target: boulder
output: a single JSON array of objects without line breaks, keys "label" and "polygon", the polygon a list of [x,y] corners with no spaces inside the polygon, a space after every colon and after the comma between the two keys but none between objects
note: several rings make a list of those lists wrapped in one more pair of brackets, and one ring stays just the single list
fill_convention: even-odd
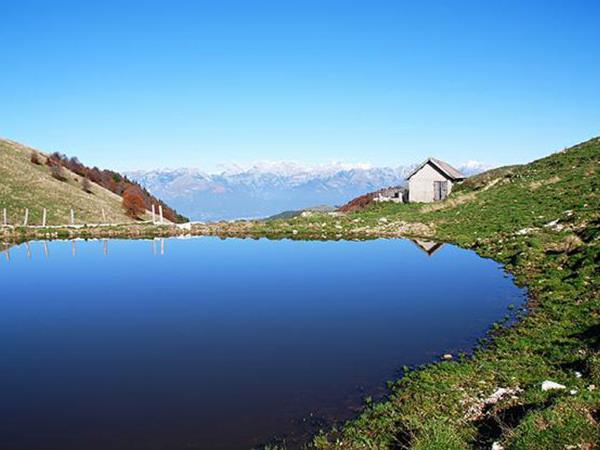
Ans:
[{"label": "boulder", "polygon": [[555,382],[553,381],[547,380],[542,383],[542,391],[557,390],[561,390],[566,388],[567,387],[563,385]]}]

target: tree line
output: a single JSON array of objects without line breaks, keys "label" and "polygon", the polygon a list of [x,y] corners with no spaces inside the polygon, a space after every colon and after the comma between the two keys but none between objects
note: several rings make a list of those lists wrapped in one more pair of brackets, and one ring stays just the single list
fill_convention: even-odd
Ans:
[{"label": "tree line", "polygon": [[[62,181],[66,181],[65,168],[82,177],[82,190],[91,193],[91,182],[95,183],[118,195],[123,198],[123,207],[128,214],[135,219],[146,211],[151,209],[153,204],[157,207],[162,204],[163,215],[167,220],[177,223],[188,222],[187,218],[154,196],[138,183],[129,179],[117,172],[96,167],[89,167],[80,162],[77,157],[69,157],[59,152],[55,152],[47,156],[45,163],[49,168],[53,177]],[[31,156],[31,162],[40,165],[44,164],[38,153],[34,152]]]}]

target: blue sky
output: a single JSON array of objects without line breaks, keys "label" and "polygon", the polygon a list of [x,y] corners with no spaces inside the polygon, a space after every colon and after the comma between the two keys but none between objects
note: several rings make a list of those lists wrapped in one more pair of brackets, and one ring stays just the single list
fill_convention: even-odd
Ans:
[{"label": "blue sky", "polygon": [[257,160],[294,160],[317,164],[330,161],[366,162],[394,166],[418,161],[431,154],[457,164],[471,159],[496,163],[526,162],[600,133],[600,1],[472,1],[316,1],[96,2],[0,2],[0,135],[43,149],[77,155],[86,163],[117,169],[192,166],[210,170],[222,163],[245,163]]}]

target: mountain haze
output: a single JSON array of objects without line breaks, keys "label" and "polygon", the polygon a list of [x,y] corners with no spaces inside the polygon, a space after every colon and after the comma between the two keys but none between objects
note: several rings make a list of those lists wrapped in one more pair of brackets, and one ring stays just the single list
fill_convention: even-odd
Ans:
[{"label": "mountain haze", "polygon": [[[298,210],[324,204],[340,205],[362,194],[385,187],[405,184],[406,177],[418,164],[396,167],[373,167],[367,164],[353,164],[335,163],[324,165],[305,165],[293,162],[261,162],[248,167],[232,166],[213,174],[190,168],[170,169],[146,171],[133,171],[125,174],[130,178],[137,181],[155,195],[160,197],[184,214],[195,220],[207,221],[265,217],[289,210]],[[490,166],[471,161],[458,169],[469,175],[480,172]]]}]

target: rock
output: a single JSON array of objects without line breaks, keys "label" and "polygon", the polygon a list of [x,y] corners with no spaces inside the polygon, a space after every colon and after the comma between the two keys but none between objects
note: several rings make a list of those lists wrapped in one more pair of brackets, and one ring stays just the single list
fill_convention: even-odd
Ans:
[{"label": "rock", "polygon": [[444,354],[442,357],[442,359],[448,361],[448,360],[452,360],[453,358],[452,354]]},{"label": "rock", "polygon": [[563,385],[555,382],[553,381],[547,380],[542,383],[542,391],[557,390],[561,390],[566,388],[567,387]]},{"label": "rock", "polygon": [[581,372],[577,371],[575,371],[575,377],[577,378],[581,378],[582,376]]},{"label": "rock", "polygon": [[299,234],[298,233],[298,230],[294,230],[296,229],[292,230],[292,234],[295,235]]},{"label": "rock", "polygon": [[587,387],[588,391],[592,392],[593,391],[597,388],[596,387],[594,384],[592,384]]},{"label": "rock", "polygon": [[382,218],[379,218],[379,222],[386,223],[388,222],[388,219],[384,217],[380,217]]},{"label": "rock", "polygon": [[575,395],[579,392],[575,389],[571,389],[573,390],[570,390],[570,394],[573,395]]},{"label": "rock", "polygon": [[469,421],[480,419],[483,417],[484,413],[483,411],[488,407],[497,403],[505,397],[509,395],[514,399],[518,398],[515,394],[521,393],[521,389],[518,387],[513,388],[497,388],[496,391],[486,398],[478,401],[478,402],[470,407],[466,414],[465,419]]},{"label": "rock", "polygon": [[544,225],[544,227],[549,228],[551,228],[557,231],[560,231],[564,229],[564,225],[560,224],[559,223],[559,219],[556,219],[556,220],[549,222]]},{"label": "rock", "polygon": [[493,442],[491,449],[492,450],[504,450],[504,448],[501,444],[497,442]]},{"label": "rock", "polygon": [[519,235],[526,235],[532,232],[533,231],[535,231],[535,228],[524,228],[520,230],[519,230],[514,234]]},{"label": "rock", "polygon": [[511,392],[509,389],[505,388],[498,388],[491,396],[486,399],[486,404],[494,404],[498,402],[502,397]]}]

